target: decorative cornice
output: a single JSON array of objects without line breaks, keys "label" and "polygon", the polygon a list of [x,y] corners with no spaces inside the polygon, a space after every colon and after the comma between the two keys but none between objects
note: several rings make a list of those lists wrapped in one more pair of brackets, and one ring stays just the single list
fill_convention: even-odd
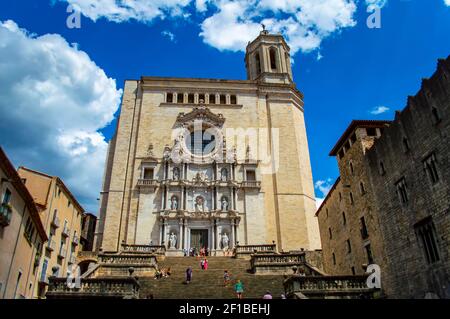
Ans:
[{"label": "decorative cornice", "polygon": [[200,106],[198,107],[194,107],[192,111],[188,113],[183,112],[178,115],[176,122],[180,124],[183,124],[198,120],[211,122],[221,127],[225,121],[225,119],[222,114],[215,114],[211,112],[209,108],[205,106]]}]

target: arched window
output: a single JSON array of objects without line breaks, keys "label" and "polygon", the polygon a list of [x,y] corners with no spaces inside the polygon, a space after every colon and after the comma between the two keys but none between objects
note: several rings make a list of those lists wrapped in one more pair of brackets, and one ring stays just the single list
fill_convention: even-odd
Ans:
[{"label": "arched window", "polygon": [[260,56],[258,52],[256,53],[255,54],[255,59],[256,73],[257,77],[261,72],[261,67]]},{"label": "arched window", "polygon": [[270,66],[272,71],[276,71],[277,70],[276,61],[276,49],[274,48],[270,48],[269,53],[270,62]]}]

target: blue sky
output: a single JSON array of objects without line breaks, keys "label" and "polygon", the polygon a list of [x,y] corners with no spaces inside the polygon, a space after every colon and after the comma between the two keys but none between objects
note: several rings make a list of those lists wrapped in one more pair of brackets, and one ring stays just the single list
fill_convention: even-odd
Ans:
[{"label": "blue sky", "polygon": [[[416,94],[422,78],[430,76],[435,70],[437,59],[450,55],[450,1],[440,0],[381,1],[377,0],[291,0],[265,0],[258,4],[252,0],[191,1],[187,0],[136,0],[142,6],[128,7],[112,0],[35,0],[2,2],[0,6],[0,116],[0,142],[16,165],[24,165],[62,177],[87,209],[96,213],[106,144],[114,132],[124,79],[138,79],[141,75],[160,76],[241,79],[246,77],[243,48],[246,42],[259,32],[259,23],[263,21],[271,31],[284,33],[294,52],[293,78],[305,97],[305,113],[314,179],[317,183],[316,196],[321,199],[338,174],[335,159],[328,156],[329,151],[352,119],[392,119],[394,111],[405,106],[407,96]],[[381,29],[369,29],[366,25],[367,5],[375,2],[381,5]],[[69,29],[66,25],[68,1],[81,11],[81,29]],[[381,114],[371,114],[377,107]],[[85,3],[97,4],[84,8]]]}]

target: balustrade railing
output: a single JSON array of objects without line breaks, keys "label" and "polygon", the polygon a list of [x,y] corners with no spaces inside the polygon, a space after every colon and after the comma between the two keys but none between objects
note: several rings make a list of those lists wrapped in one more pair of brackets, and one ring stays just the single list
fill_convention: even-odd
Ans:
[{"label": "balustrade railing", "polygon": [[126,244],[122,244],[122,252],[133,253],[142,253],[161,254],[165,254],[166,248],[164,245],[138,245]]},{"label": "balustrade railing", "polygon": [[156,187],[158,185],[158,181],[154,179],[139,179],[137,185],[137,186],[152,187]]},{"label": "balustrade railing", "polygon": [[276,244],[266,244],[262,245],[237,245],[235,248],[235,253],[236,255],[243,254],[266,253],[275,253],[276,251]]},{"label": "balustrade railing", "polygon": [[49,277],[49,288],[47,294],[47,298],[64,298],[64,297],[77,295],[81,297],[104,297],[127,298],[138,298],[140,285],[134,277],[114,277],[92,278],[81,278],[79,285],[74,284],[75,288],[70,288],[66,278]]},{"label": "balustrade railing", "polygon": [[300,264],[305,263],[305,254],[256,254],[252,256],[251,263],[252,267],[262,265],[296,265]]},{"label": "balustrade railing", "polygon": [[286,280],[284,283],[285,289],[287,294],[292,294],[298,292],[300,292],[306,295],[309,293],[316,293],[325,294],[330,291],[337,292],[345,292],[349,293],[362,291],[366,290],[371,291],[372,289],[368,288],[366,281],[368,277],[364,275],[360,276],[310,276],[294,275]]},{"label": "balustrade railing", "polygon": [[149,264],[156,265],[157,261],[155,256],[145,256],[134,254],[122,254],[116,255],[99,255],[98,260],[101,264],[116,265],[145,265]]},{"label": "balustrade railing", "polygon": [[260,188],[261,186],[261,182],[259,181],[242,181],[241,183],[241,187],[248,188]]}]

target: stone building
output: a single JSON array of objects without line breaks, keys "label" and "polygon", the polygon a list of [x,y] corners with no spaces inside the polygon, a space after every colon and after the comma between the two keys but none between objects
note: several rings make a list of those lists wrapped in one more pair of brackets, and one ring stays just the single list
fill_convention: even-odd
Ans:
[{"label": "stone building", "polygon": [[373,188],[370,179],[370,172],[366,158],[367,151],[371,148],[390,122],[386,121],[370,121],[354,120],[349,126],[329,154],[337,158],[340,175],[316,213],[319,219],[322,242],[325,273],[338,275],[353,274],[361,275],[365,273],[367,265],[374,263],[384,265],[383,241],[380,237],[380,222],[377,212]]},{"label": "stone building", "polygon": [[385,250],[387,265],[383,281],[388,295],[404,298],[418,298],[431,297],[450,298],[450,56],[445,60],[439,60],[437,70],[431,78],[423,80],[421,89],[416,95],[408,98],[407,107],[402,111],[396,113],[395,119],[367,155],[374,192],[376,196],[379,217],[382,222],[382,239],[385,244]]},{"label": "stone building", "polygon": [[217,255],[239,243],[243,245],[275,242],[278,248],[284,250],[315,249],[320,247],[319,231],[315,215],[315,201],[303,109],[303,95],[297,89],[293,81],[288,46],[281,35],[272,35],[264,31],[247,46],[246,58],[247,80],[146,77],[125,82],[124,94],[116,134],[110,142],[103,187],[97,240],[103,251],[119,251],[122,243],[163,245],[167,246],[169,255],[181,255],[183,251],[204,246]]},{"label": "stone building", "polygon": [[94,248],[95,232],[97,221],[97,216],[94,215],[90,213],[83,213],[82,222],[80,241],[82,250],[85,251],[93,251]]},{"label": "stone building", "polygon": [[[381,266],[381,281],[383,290],[388,297],[399,298],[420,298],[431,297],[450,298],[450,206],[449,123],[450,113],[450,58],[439,60],[437,70],[431,78],[423,81],[420,91],[413,97],[409,97],[406,109],[397,113],[393,121],[353,121],[330,153],[338,158],[340,176],[317,212],[322,240],[325,271],[332,274],[343,274],[356,267],[355,272],[362,271],[369,262]],[[344,211],[347,222],[343,227]]]},{"label": "stone building", "polygon": [[0,299],[12,299],[33,298],[38,279],[38,270],[42,255],[43,246],[47,239],[46,233],[39,216],[39,214],[32,197],[24,185],[15,168],[6,155],[0,146],[0,198],[1,202],[0,209]]},{"label": "stone building", "polygon": [[44,248],[43,257],[39,267],[39,286],[35,293],[36,297],[43,297],[47,289],[48,281],[48,277],[54,275],[60,277],[66,277],[69,271],[71,266],[76,264],[76,259],[79,249],[81,229],[81,224],[84,210],[63,182],[59,177],[49,175],[23,167],[19,167],[18,172],[26,187],[33,197],[38,208],[40,217],[47,235],[48,241]]}]

